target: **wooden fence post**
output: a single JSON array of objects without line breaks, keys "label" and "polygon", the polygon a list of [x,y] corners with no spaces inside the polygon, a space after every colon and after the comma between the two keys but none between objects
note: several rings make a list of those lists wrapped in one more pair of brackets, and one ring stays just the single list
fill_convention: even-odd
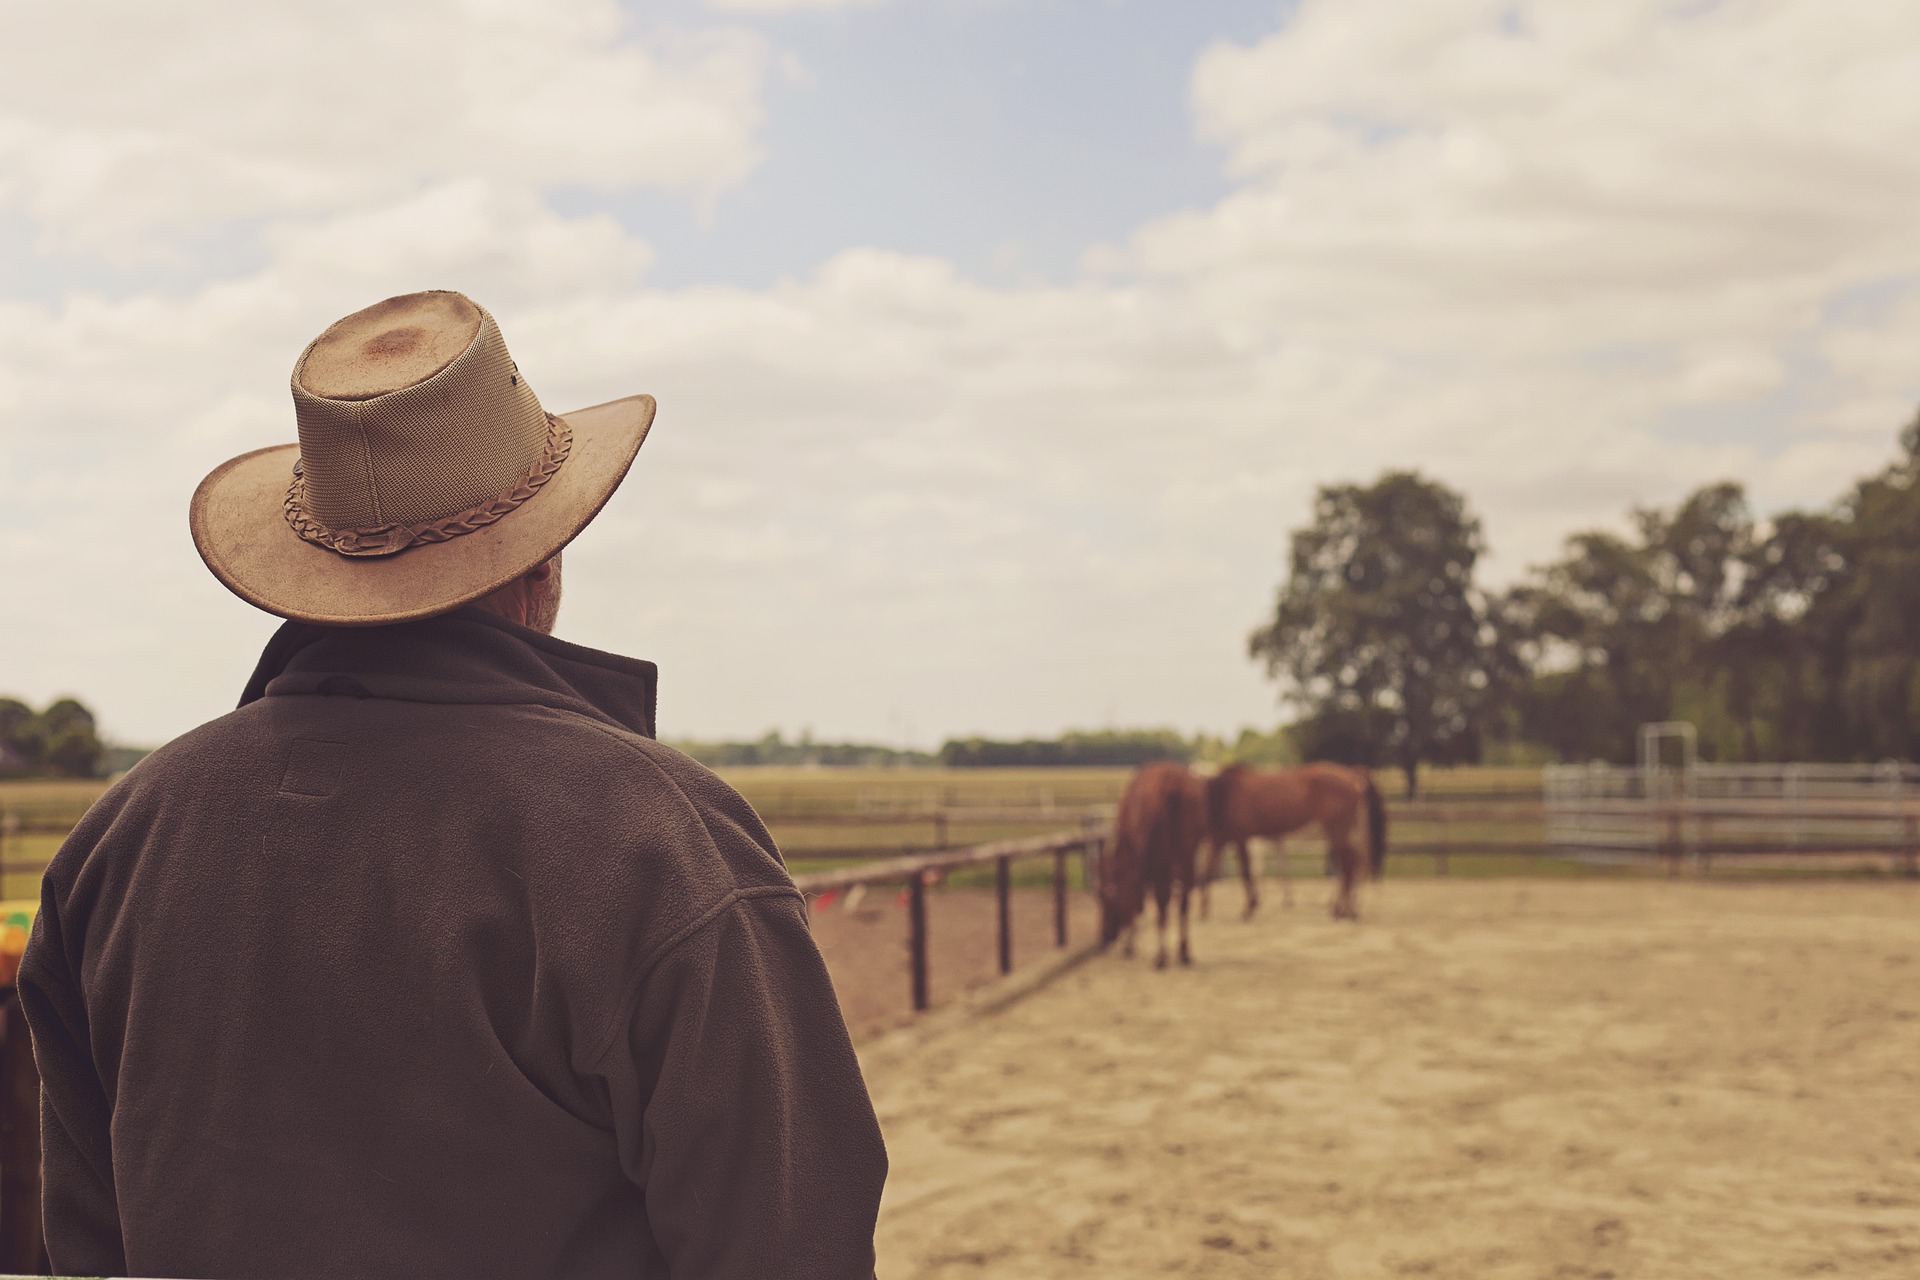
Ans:
[{"label": "wooden fence post", "polygon": [[1011,971],[1012,962],[1011,912],[1010,905],[1011,875],[1011,859],[1005,856],[996,859],[996,881],[999,972],[1004,975]]},{"label": "wooden fence post", "polygon": [[1068,942],[1067,911],[1068,876],[1067,871],[1067,850],[1055,850],[1053,861],[1053,903],[1056,946],[1064,949]]},{"label": "wooden fence post", "polygon": [[909,878],[909,940],[911,992],[914,1012],[923,1012],[929,1007],[926,899],[926,872],[916,871]]}]

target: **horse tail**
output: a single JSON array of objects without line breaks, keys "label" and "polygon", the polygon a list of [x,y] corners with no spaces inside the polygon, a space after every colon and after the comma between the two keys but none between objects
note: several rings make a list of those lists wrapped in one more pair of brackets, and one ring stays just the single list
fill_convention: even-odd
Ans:
[{"label": "horse tail", "polygon": [[1370,774],[1365,777],[1365,797],[1369,845],[1369,864],[1371,877],[1376,880],[1382,878],[1387,853],[1388,827],[1386,807],[1381,793]]}]

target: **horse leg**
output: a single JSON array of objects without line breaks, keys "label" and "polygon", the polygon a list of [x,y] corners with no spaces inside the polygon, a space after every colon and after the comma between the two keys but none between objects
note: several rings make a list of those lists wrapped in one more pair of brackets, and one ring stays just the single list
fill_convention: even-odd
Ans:
[{"label": "horse leg", "polygon": [[1290,860],[1282,839],[1275,838],[1275,851],[1281,875],[1283,896],[1282,904],[1285,909],[1293,908],[1293,893],[1291,883],[1291,871]]},{"label": "horse leg", "polygon": [[1137,917],[1123,926],[1123,935],[1122,954],[1123,958],[1131,959],[1135,951],[1135,934],[1138,922]]},{"label": "horse leg", "polygon": [[1191,885],[1190,879],[1181,882],[1179,897],[1179,927],[1178,960],[1183,966],[1192,964],[1189,943],[1189,897]]},{"label": "horse leg", "polygon": [[1157,951],[1155,963],[1155,969],[1164,969],[1168,962],[1166,931],[1170,894],[1163,886],[1156,886]]},{"label": "horse leg", "polygon": [[1210,886],[1217,874],[1222,844],[1213,843],[1208,851],[1200,878],[1200,894],[1199,917],[1203,920],[1209,919],[1210,907]]},{"label": "horse leg", "polygon": [[1331,845],[1337,861],[1340,883],[1332,911],[1334,919],[1357,920],[1358,916],[1355,895],[1355,886],[1358,870],[1359,852],[1347,833],[1341,832],[1334,836]]},{"label": "horse leg", "polygon": [[1255,913],[1259,904],[1257,882],[1253,872],[1249,843],[1245,838],[1237,843],[1237,849],[1246,899],[1242,919],[1250,919]]}]

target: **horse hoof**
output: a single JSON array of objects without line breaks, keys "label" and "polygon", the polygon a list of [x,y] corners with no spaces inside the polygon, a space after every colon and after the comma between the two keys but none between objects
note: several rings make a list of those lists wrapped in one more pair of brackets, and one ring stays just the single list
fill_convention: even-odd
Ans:
[{"label": "horse hoof", "polygon": [[1167,956],[1163,953],[1156,957],[1154,966],[1156,970],[1164,970],[1167,966]]},{"label": "horse hoof", "polygon": [[1183,966],[1190,966],[1192,962],[1189,954],[1183,950],[1179,955],[1179,963]]},{"label": "horse hoof", "polygon": [[1251,920],[1257,912],[1257,904],[1252,904],[1244,908],[1242,918],[1244,920]]}]

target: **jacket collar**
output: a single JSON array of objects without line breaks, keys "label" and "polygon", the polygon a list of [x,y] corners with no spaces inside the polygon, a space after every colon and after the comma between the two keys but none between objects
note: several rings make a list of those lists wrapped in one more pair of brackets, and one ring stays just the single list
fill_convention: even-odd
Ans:
[{"label": "jacket collar", "polygon": [[262,697],[305,695],[372,697],[435,703],[485,704],[531,703],[573,711],[647,737],[654,737],[657,672],[655,664],[560,641],[468,605],[451,613],[404,624],[364,628],[328,627],[288,621],[269,640],[239,702],[242,707]]}]

